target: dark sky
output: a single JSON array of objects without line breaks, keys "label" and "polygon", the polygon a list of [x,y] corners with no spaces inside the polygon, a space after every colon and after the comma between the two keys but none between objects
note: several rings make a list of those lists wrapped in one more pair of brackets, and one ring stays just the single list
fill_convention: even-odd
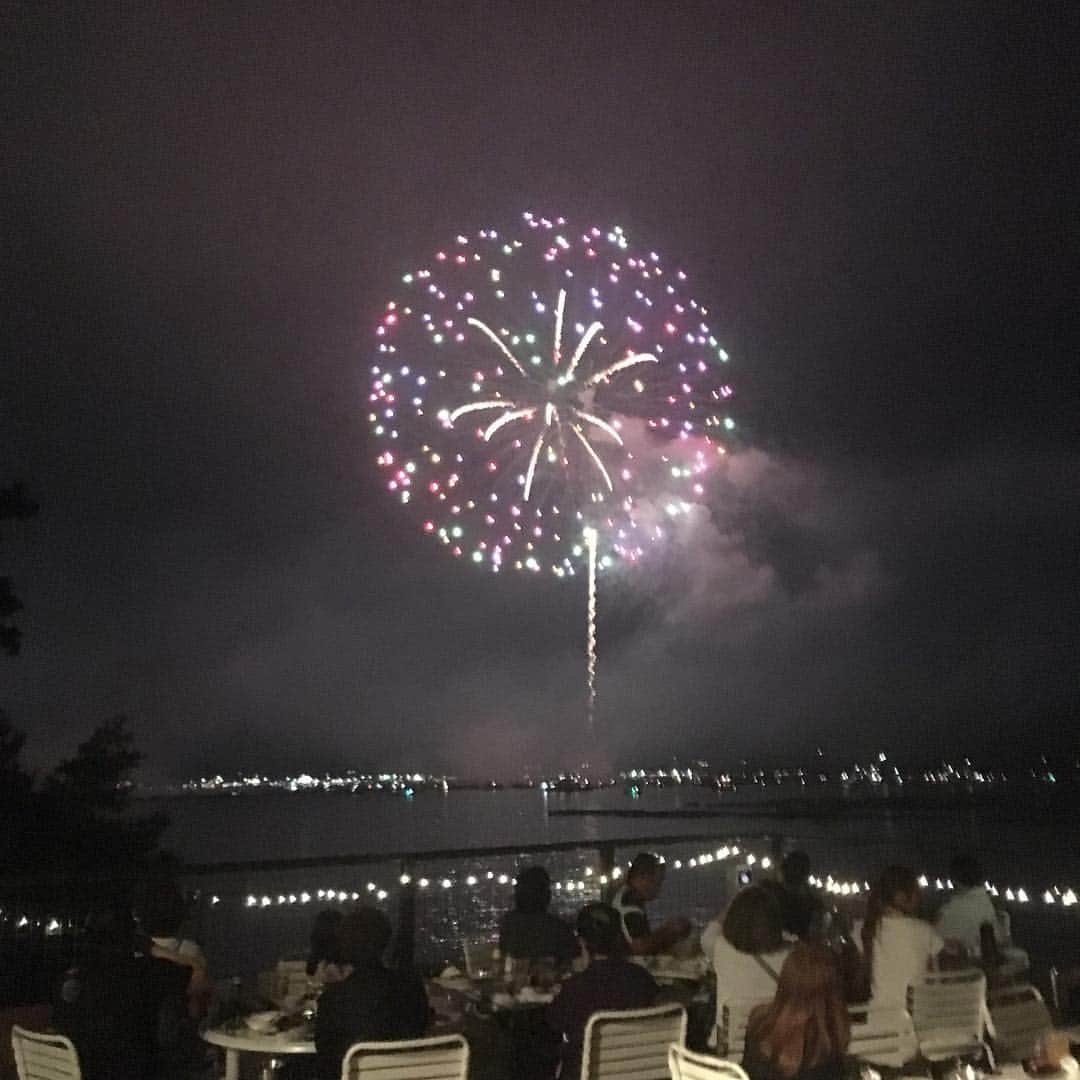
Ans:
[{"label": "dark sky", "polygon": [[[517,773],[523,766],[686,753],[795,757],[820,740],[837,752],[886,748],[914,756],[969,748],[997,758],[1043,745],[1075,746],[1080,707],[1080,493],[1076,51],[1080,10],[1075,4],[886,4],[496,3],[475,1],[356,5],[21,5],[5,23],[4,355],[0,400],[0,482],[24,479],[43,507],[37,520],[5,528],[0,563],[25,601],[23,654],[3,662],[0,696],[39,760],[55,759],[106,715],[130,714],[152,778],[212,769],[387,764]],[[625,227],[631,239],[685,266],[730,354],[742,442],[709,493],[709,505],[650,567],[607,584],[601,599],[599,732],[591,747],[582,732],[583,596],[575,584],[484,573],[450,560],[378,489],[363,399],[373,319],[402,272],[459,231],[511,222],[525,208]]]}]

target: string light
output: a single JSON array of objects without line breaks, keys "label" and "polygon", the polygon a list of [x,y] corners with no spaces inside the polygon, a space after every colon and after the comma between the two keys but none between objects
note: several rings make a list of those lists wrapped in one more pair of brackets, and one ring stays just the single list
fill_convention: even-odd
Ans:
[{"label": "string light", "polygon": [[[743,851],[736,845],[699,852],[685,859],[675,858],[665,862],[669,871],[700,870],[729,860],[749,868],[755,865],[766,871],[775,865],[771,857]],[[320,888],[275,896],[246,894],[241,902],[244,908],[261,910],[278,907],[309,904],[314,897],[329,902],[359,901],[362,894],[356,891]],[[1041,899],[1044,905],[1066,909],[1077,906],[1078,896],[1076,889],[1053,885],[1041,891],[1022,887],[1004,886],[987,881],[984,885],[990,894],[1012,904],[1029,904],[1033,895]],[[443,892],[456,888],[513,888],[517,879],[507,873],[488,870],[463,876],[447,875],[436,879]],[[584,894],[591,887],[602,888],[621,879],[625,873],[618,866],[606,874],[592,866],[583,866],[580,878],[553,882],[553,890],[567,894]],[[835,897],[848,898],[861,897],[870,891],[870,881],[855,878],[843,879],[827,874],[808,876],[810,886]],[[930,878],[922,873],[917,879],[921,887],[944,891],[954,891],[954,883],[948,878]],[[428,889],[432,883],[430,878],[400,874],[396,880],[401,887],[413,884],[422,889]],[[381,902],[390,895],[387,889],[374,881],[368,881],[365,887],[367,894],[375,896]],[[23,915],[15,922],[18,929],[31,925],[28,917]],[[209,899],[210,906],[218,906],[224,901],[215,893]],[[43,925],[60,925],[51,915]]]}]

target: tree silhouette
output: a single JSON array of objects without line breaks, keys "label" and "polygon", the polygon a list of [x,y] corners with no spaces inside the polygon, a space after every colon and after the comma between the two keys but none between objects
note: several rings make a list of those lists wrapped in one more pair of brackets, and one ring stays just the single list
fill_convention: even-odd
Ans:
[{"label": "tree silhouette", "polygon": [[[10,619],[22,609],[22,605],[15,594],[10,577],[0,577],[0,649],[11,655],[18,654],[21,642],[21,631]],[[27,493],[23,484],[16,482],[5,488],[0,488],[0,520],[25,520],[36,515],[39,509],[37,504]]]},{"label": "tree silhouette", "polygon": [[167,818],[161,814],[133,817],[128,813],[131,796],[131,775],[143,756],[136,748],[125,717],[116,716],[98,725],[87,740],[80,744],[74,756],[61,762],[45,780],[40,795],[46,818],[51,818],[51,843],[53,852],[64,859],[68,866],[81,864],[99,871],[111,869],[135,870],[151,855],[167,823]]}]

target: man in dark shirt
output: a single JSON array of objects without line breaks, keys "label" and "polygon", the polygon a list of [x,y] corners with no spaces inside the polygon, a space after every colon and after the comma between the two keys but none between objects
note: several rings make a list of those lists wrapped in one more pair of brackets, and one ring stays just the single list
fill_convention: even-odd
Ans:
[{"label": "man in dark shirt", "polygon": [[779,896],[783,919],[784,932],[803,939],[819,936],[822,931],[824,907],[819,897],[814,894],[809,885],[810,865],[809,857],[804,851],[795,850],[786,855],[781,865],[781,882],[783,889]]},{"label": "man in dark shirt", "polygon": [[547,1022],[564,1037],[561,1078],[576,1080],[580,1075],[586,1024],[596,1011],[644,1008],[654,1004],[659,987],[644,968],[625,959],[627,949],[618,911],[606,904],[588,904],[579,913],[577,924],[578,936],[588,956],[588,966],[584,971],[571,977],[547,1010]]},{"label": "man in dark shirt", "polygon": [[655,854],[643,851],[635,857],[629,869],[626,882],[613,896],[612,905],[619,914],[623,933],[630,951],[635,955],[652,955],[666,951],[689,934],[692,925],[683,917],[673,918],[654,930],[650,927],[645,905],[659,896],[664,883],[665,866]]},{"label": "man in dark shirt", "polygon": [[360,907],[345,917],[339,930],[342,960],[353,967],[352,973],[342,981],[327,986],[320,997],[315,1022],[315,1038],[319,1075],[324,1080],[336,1080],[341,1076],[342,1060],[347,1049],[355,1042],[404,1040],[423,1036],[429,1021],[430,1011],[423,983],[413,970],[386,968],[382,959],[392,937],[392,928],[386,916],[375,908]]},{"label": "man in dark shirt", "polygon": [[147,942],[136,937],[130,916],[119,910],[110,910],[94,918],[84,933],[79,964],[65,973],[53,1013],[53,1027],[72,1040],[79,1055],[82,1074],[88,1080],[160,1080],[164,1077],[196,1077],[208,1072],[207,1049],[188,1014],[187,991],[191,969],[151,955]]},{"label": "man in dark shirt", "polygon": [[523,869],[518,875],[515,886],[515,908],[504,916],[500,927],[499,948],[503,956],[518,959],[552,958],[559,967],[569,967],[577,952],[575,937],[570,925],[548,911],[551,896],[550,877],[540,865]]}]

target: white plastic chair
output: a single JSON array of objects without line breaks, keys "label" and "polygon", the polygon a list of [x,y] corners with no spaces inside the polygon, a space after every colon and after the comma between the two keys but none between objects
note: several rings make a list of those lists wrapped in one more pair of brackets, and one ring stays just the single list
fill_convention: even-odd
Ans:
[{"label": "white plastic chair", "polygon": [[851,1022],[849,1052],[852,1056],[871,1064],[898,1069],[914,1058],[918,1051],[918,1043],[911,1015],[904,1008],[884,1006],[876,1007],[871,1003],[849,1007],[849,1014]]},{"label": "white plastic chair", "polygon": [[65,1037],[34,1032],[13,1024],[11,1038],[18,1077],[22,1080],[81,1080],[82,1075],[77,1053],[71,1041]]},{"label": "white plastic chair", "polygon": [[676,1003],[644,1009],[596,1012],[589,1019],[585,1028],[581,1080],[669,1080],[668,1053],[671,1044],[684,1045],[687,1021],[685,1009]]},{"label": "white plastic chair", "polygon": [[988,996],[989,1032],[997,1061],[1019,1061],[1032,1056],[1035,1044],[1039,1038],[1054,1027],[1051,1015],[1039,991],[1031,985],[1008,986],[994,991]]},{"label": "white plastic chair", "polygon": [[920,1052],[930,1061],[981,1054],[987,1049],[984,1037],[986,1017],[986,981],[982,970],[966,969],[931,973],[908,988],[908,1002]]},{"label": "white plastic chair", "polygon": [[719,1076],[730,1080],[750,1080],[740,1065],[730,1061],[688,1050],[674,1042],[669,1048],[668,1061],[669,1070],[672,1080],[713,1080]]},{"label": "white plastic chair", "polygon": [[468,1070],[469,1050],[468,1042],[460,1034],[399,1041],[356,1043],[349,1047],[343,1058],[341,1080],[443,1080],[466,1080]]},{"label": "white plastic chair", "polygon": [[738,997],[718,999],[717,1004],[715,1036],[716,1049],[719,1056],[729,1059],[741,1059],[744,1050],[747,1025],[751,1012],[759,1006],[771,1004],[773,997]]}]

